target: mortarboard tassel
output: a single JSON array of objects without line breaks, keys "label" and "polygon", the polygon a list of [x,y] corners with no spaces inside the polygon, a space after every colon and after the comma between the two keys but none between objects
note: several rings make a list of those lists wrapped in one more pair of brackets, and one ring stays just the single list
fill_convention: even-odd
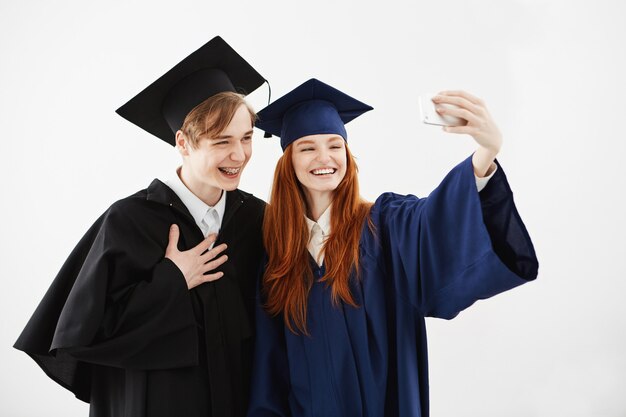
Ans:
[{"label": "mortarboard tassel", "polygon": [[[270,104],[271,100],[271,88],[270,84],[268,80],[265,80],[268,86],[268,105]],[[264,137],[265,138],[271,138],[272,136],[272,134],[266,131],[265,130]]]}]

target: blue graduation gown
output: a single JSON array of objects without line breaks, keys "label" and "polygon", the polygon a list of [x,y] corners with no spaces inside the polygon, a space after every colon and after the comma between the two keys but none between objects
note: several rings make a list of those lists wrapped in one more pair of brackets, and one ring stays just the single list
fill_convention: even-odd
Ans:
[{"label": "blue graduation gown", "polygon": [[295,335],[285,327],[281,316],[271,317],[259,306],[256,316],[257,335],[249,417],[272,416],[361,417],[425,417],[429,415],[427,347],[424,317],[452,318],[479,299],[485,299],[536,278],[538,265],[532,243],[514,204],[511,191],[501,166],[481,194],[477,191],[470,157],[452,170],[438,187],[426,198],[385,193],[377,199],[371,210],[374,232],[365,223],[360,243],[360,280],[352,279],[352,290],[359,306],[355,308],[344,304],[333,306],[330,289],[318,280],[324,273],[324,267],[319,267],[311,260],[315,281],[308,297],[307,324],[310,336]]}]

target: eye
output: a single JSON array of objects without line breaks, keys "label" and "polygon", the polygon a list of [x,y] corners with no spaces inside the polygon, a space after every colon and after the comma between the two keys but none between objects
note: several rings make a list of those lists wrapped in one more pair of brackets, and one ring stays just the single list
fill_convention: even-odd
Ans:
[{"label": "eye", "polygon": [[301,152],[313,151],[315,149],[313,148],[307,147],[309,148],[301,148]]},{"label": "eye", "polygon": [[246,136],[242,138],[242,142],[248,142],[252,140],[252,137],[250,136]]},{"label": "eye", "polygon": [[229,143],[227,140],[222,140],[224,141],[219,141],[214,143],[215,146],[221,145],[225,145]]}]

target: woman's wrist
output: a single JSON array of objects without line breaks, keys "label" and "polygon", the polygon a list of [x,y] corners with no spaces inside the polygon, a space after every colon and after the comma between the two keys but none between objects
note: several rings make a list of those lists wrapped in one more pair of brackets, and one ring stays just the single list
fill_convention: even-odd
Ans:
[{"label": "woman's wrist", "polygon": [[477,177],[484,177],[490,173],[492,165],[499,151],[499,147],[495,148],[488,148],[481,145],[475,152],[472,158],[473,168],[474,166],[474,172]]}]

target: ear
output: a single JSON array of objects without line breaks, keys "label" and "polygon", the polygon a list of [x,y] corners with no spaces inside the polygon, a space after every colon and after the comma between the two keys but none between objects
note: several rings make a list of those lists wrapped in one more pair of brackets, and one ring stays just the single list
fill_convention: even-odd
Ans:
[{"label": "ear", "polygon": [[176,147],[181,155],[186,156],[190,155],[189,154],[190,143],[189,143],[185,134],[180,130],[176,131],[175,140]]}]

